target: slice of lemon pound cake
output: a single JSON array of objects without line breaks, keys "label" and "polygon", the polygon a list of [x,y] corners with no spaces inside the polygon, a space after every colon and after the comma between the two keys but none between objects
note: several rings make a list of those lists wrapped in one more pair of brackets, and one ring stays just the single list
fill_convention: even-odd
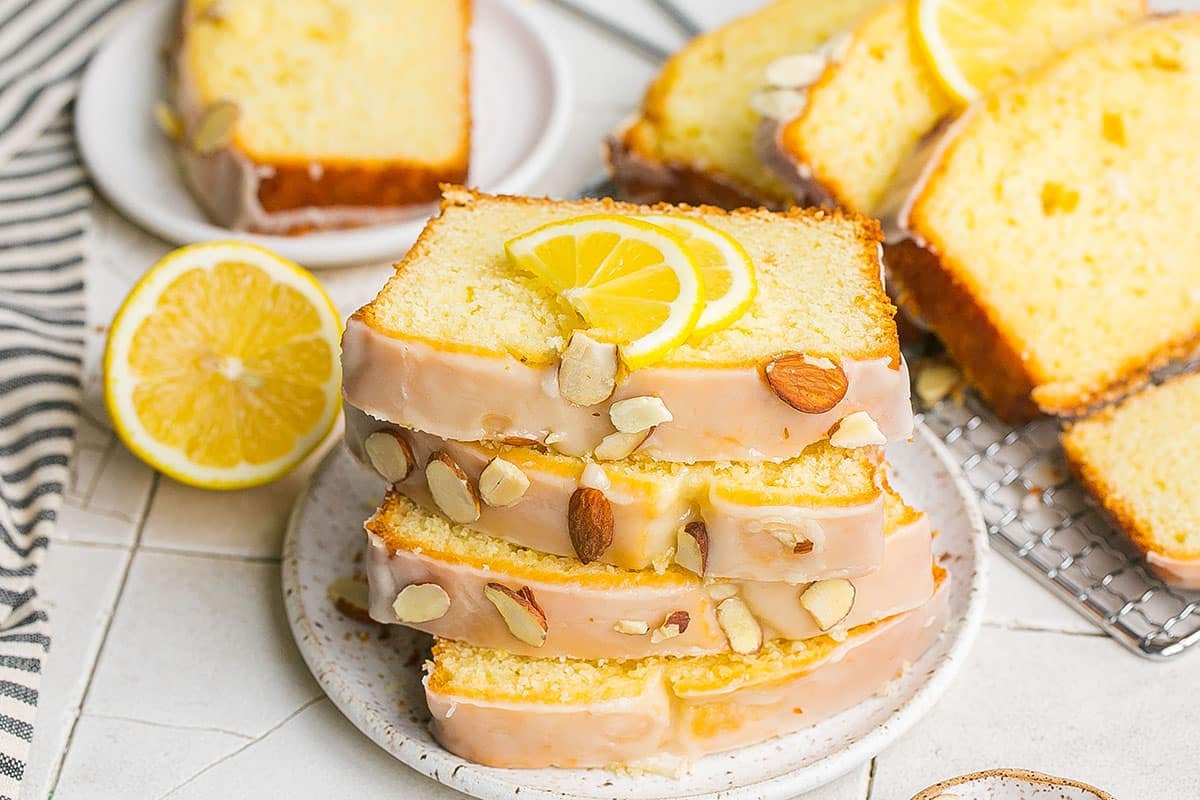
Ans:
[{"label": "slice of lemon pound cake", "polygon": [[[353,455],[373,467],[387,482],[428,510],[437,510],[474,529],[536,551],[610,564],[628,569],[664,568],[674,560],[684,561],[699,575],[797,583],[823,578],[859,576],[877,568],[883,556],[884,474],[881,448],[840,449],[823,442],[812,445],[797,458],[784,462],[675,464],[636,457],[604,462],[566,456],[538,446],[456,442],[382,423],[346,407],[346,440]],[[448,468],[428,469],[435,459]]]},{"label": "slice of lemon pound cake", "polygon": [[685,655],[735,651],[749,654],[773,639],[806,639],[826,631],[844,630],[914,608],[926,600],[933,590],[931,535],[928,520],[893,494],[888,497],[884,562],[876,572],[850,579],[830,579],[796,585],[779,582],[703,579],[682,566],[636,571],[532,551],[454,524],[393,491],[366,525],[370,537],[367,555],[371,617],[378,622],[403,624],[443,637],[522,654],[584,658],[634,658],[657,654]]},{"label": "slice of lemon pound cake", "polygon": [[1188,375],[1154,386],[1067,428],[1062,438],[1067,458],[1082,481],[1145,554],[1149,564],[1167,580],[1189,589],[1200,589],[1200,498],[1195,489],[1196,476],[1200,474],[1200,393],[1200,375]]},{"label": "slice of lemon pound cake", "polygon": [[1013,420],[1037,412],[1073,416],[1144,381],[1148,371],[1194,348],[1200,339],[1200,308],[1196,264],[1200,254],[1200,216],[1189,199],[1200,179],[1200,153],[1191,144],[1200,121],[1200,15],[1152,19],[1079,48],[972,107],[948,134],[942,151],[928,167],[900,218],[916,244],[926,245],[924,255],[911,244],[888,261],[912,303],[998,412]]},{"label": "slice of lemon pound cake", "polygon": [[801,642],[771,642],[755,654],[591,661],[523,657],[445,640],[436,641],[425,682],[433,735],[447,750],[477,763],[510,768],[635,766],[658,767],[681,766],[702,755],[749,745],[808,727],[867,699],[907,671],[936,639],[948,617],[948,576],[938,568],[938,590],[914,611],[850,630],[845,637],[823,636]]},{"label": "slice of lemon pound cake", "polygon": [[[893,307],[883,291],[879,257],[881,233],[873,221],[817,209],[775,214],[766,211],[635,205],[602,200],[566,202],[483,195],[454,188],[378,297],[348,320],[343,346],[345,399],[370,416],[455,441],[529,439],[570,455],[620,450],[669,461],[788,459],[827,436],[834,446],[859,447],[906,439],[913,429],[907,374],[900,356]],[[706,335],[693,333],[714,303],[705,289],[734,290],[740,298]],[[708,258],[741,259],[712,284],[701,275]],[[704,230],[711,241],[684,238],[672,220]],[[624,332],[646,324],[654,329],[629,339]]]},{"label": "slice of lemon pound cake", "polygon": [[814,47],[833,34],[849,26],[883,0],[774,0],[755,12],[693,39],[671,58],[648,89],[640,111],[608,144],[610,169],[625,198],[639,202],[707,203],[728,208],[750,206],[787,207],[791,198],[786,188],[756,159],[753,143],[759,117],[748,100],[761,85],[763,69],[775,58]]},{"label": "slice of lemon pound cake", "polygon": [[[922,6],[936,5],[912,0],[894,0],[870,15],[843,41],[816,54],[797,53],[769,65],[763,81],[774,85],[776,95],[790,91],[798,97],[791,106],[799,110],[775,124],[768,118],[760,142],[760,155],[801,202],[834,204],[865,213],[878,214],[905,161],[915,157],[919,144],[941,119],[956,112],[963,100],[949,91],[922,45],[917,23]],[[1001,75],[1011,77],[1039,65],[1048,58],[1083,41],[1136,20],[1144,13],[1142,0],[1027,0],[992,4],[997,10],[996,20],[977,19],[959,32],[979,37],[991,31],[991,39],[980,43],[1002,64]],[[953,15],[954,2],[944,2],[946,15]]]},{"label": "slice of lemon pound cake", "polygon": [[235,229],[280,234],[375,223],[413,213],[410,205],[437,200],[439,182],[466,180],[470,137],[468,28],[471,8],[469,0],[365,0],[345,1],[289,0],[185,0],[172,66],[173,116],[184,175],[197,200],[216,223]]}]

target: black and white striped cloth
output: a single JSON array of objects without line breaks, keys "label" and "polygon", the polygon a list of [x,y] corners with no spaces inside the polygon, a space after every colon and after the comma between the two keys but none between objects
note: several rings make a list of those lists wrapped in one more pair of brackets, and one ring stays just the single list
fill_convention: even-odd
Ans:
[{"label": "black and white striped cloth", "polygon": [[77,90],[79,74],[91,53],[117,18],[123,0],[0,0],[0,800],[18,797],[32,739],[42,666],[50,645],[49,621],[35,590],[37,570],[62,501],[78,414],[86,316],[83,281],[84,245],[90,223],[91,192],[77,156],[68,107]]}]

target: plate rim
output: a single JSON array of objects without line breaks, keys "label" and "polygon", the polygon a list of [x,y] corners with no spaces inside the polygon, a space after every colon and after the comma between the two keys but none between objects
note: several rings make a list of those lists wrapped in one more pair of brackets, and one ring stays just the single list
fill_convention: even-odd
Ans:
[{"label": "plate rim", "polygon": [[[118,165],[106,166],[100,129],[87,128],[82,122],[93,117],[92,106],[103,101],[105,84],[100,66],[128,30],[172,11],[173,2],[144,3],[123,16],[89,60],[80,81],[72,123],[81,159],[93,184],[121,216],[140,229],[177,246],[201,242],[235,239],[262,245],[310,269],[332,268],[399,259],[414,241],[430,217],[436,214],[437,202],[429,204],[428,215],[414,208],[414,217],[396,222],[342,231],[327,231],[294,237],[243,232],[215,225],[201,214],[199,218],[157,213],[152,199],[143,202],[137,192],[122,191]],[[517,0],[474,0],[486,4],[515,20],[535,43],[539,56],[549,64],[550,103],[546,124],[525,158],[509,165],[503,175],[486,186],[469,185],[491,193],[514,194],[528,190],[553,163],[567,138],[574,95],[574,81],[570,65],[561,47],[542,21]],[[157,73],[147,72],[142,80],[155,81]]]},{"label": "plate rim", "polygon": [[[919,420],[914,429],[914,437],[927,446],[945,467],[967,514],[974,571],[967,586],[966,607],[960,624],[953,629],[954,638],[927,679],[899,709],[890,713],[883,723],[848,746],[812,764],[802,773],[815,778],[797,780],[797,772],[786,773],[729,789],[687,796],[693,800],[741,800],[791,797],[826,785],[879,754],[911,729],[939,701],[963,667],[982,625],[989,570],[986,525],[975,495],[946,446]],[[403,744],[395,749],[387,745],[371,726],[363,723],[345,707],[354,691],[344,677],[316,662],[318,653],[326,651],[301,603],[299,560],[295,551],[301,515],[310,492],[319,475],[345,446],[340,440],[323,457],[298,497],[289,515],[281,554],[282,592],[289,625],[303,659],[327,696],[357,729],[401,763],[439,783],[482,800],[512,796],[511,785],[481,771],[485,768],[455,756],[435,743],[431,746],[442,756],[459,760],[448,773],[441,771],[441,759],[402,757]],[[532,800],[578,800],[579,795],[556,790],[522,786],[521,795]],[[314,648],[304,645],[305,641],[316,643]]]}]

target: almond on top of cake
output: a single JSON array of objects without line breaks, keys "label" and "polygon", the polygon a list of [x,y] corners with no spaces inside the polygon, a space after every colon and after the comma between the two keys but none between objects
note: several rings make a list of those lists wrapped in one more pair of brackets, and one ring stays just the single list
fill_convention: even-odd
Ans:
[{"label": "almond on top of cake", "polygon": [[215,223],[238,230],[284,233],[376,223],[411,213],[411,205],[437,200],[440,182],[466,179],[470,146],[469,49],[470,0],[353,0],[184,0],[171,65],[172,99],[184,176],[195,197]]},{"label": "almond on top of cake", "polygon": [[832,204],[870,214],[880,214],[889,189],[922,141],[944,117],[958,112],[963,100],[947,89],[947,82],[938,70],[952,71],[954,52],[936,52],[949,63],[940,66],[923,44],[918,17],[944,6],[948,26],[960,4],[965,22],[960,29],[946,31],[945,36],[976,36],[982,41],[963,47],[968,52],[986,49],[998,63],[990,66],[997,80],[1011,78],[1088,39],[1133,22],[1144,14],[1144,0],[1025,0],[1009,3],[986,3],[996,18],[986,17],[973,0],[892,0],[862,21],[842,40],[801,61],[803,48],[767,68],[760,82],[793,91],[795,111],[772,126],[769,121],[760,140],[760,155],[800,202]]},{"label": "almond on top of cake", "polygon": [[594,661],[527,657],[446,640],[437,640],[425,682],[433,735],[447,750],[477,763],[508,768],[644,766],[662,768],[664,759],[682,766],[701,755],[742,747],[805,728],[864,701],[907,670],[935,640],[948,617],[948,574],[934,565],[934,595],[913,611],[849,630],[845,636],[822,636],[803,641],[766,643],[757,653]]},{"label": "almond on top of cake", "polygon": [[1068,427],[1061,438],[1069,462],[1083,483],[1146,555],[1148,563],[1167,580],[1188,589],[1200,589],[1200,497],[1195,486],[1200,470],[1200,385],[1200,374],[1177,377],[1147,389]]},{"label": "almond on top of cake", "polygon": [[759,163],[753,147],[760,114],[752,105],[751,98],[761,87],[763,71],[771,61],[799,50],[815,48],[824,40],[849,26],[883,0],[773,0],[758,10],[696,37],[670,58],[647,90],[640,110],[608,143],[609,167],[625,198],[639,202],[663,202],[709,204],[730,208],[747,205],[790,206],[789,190]]},{"label": "almond on top of cake", "polygon": [[1073,417],[1143,382],[1150,371],[1200,344],[1200,301],[1196,280],[1200,244],[1195,207],[1188,198],[1200,178],[1200,156],[1190,142],[1200,120],[1200,15],[1179,15],[1145,21],[1078,48],[972,106],[947,135],[942,151],[929,165],[900,218],[912,239],[889,251],[888,262],[905,295],[999,414],[1015,421],[1042,412]]},{"label": "almond on top of cake", "polygon": [[[653,429],[637,452],[663,460],[779,460],[793,457],[826,436],[835,446],[860,447],[909,437],[913,426],[906,372],[900,357],[893,307],[883,291],[879,263],[880,231],[873,221],[829,211],[800,209],[786,214],[672,206],[640,206],[599,199],[567,202],[483,195],[454,188],[378,297],[350,318],[344,339],[346,400],[373,417],[457,441],[532,439],[574,456],[592,451],[613,433],[635,435]],[[639,351],[637,367],[630,369],[619,332],[653,317],[669,324],[684,286],[668,266],[687,271],[686,241],[644,219],[657,215],[697,221],[734,240],[747,256],[757,285],[749,306],[706,335]],[[526,267],[529,252],[514,263],[505,247],[532,235],[545,235],[549,226],[564,226],[562,236],[532,247],[539,257],[568,260],[555,279]],[[640,275],[614,280],[613,264]],[[574,287],[554,283],[581,275],[585,285]],[[690,278],[686,290],[695,293],[698,279]]]}]

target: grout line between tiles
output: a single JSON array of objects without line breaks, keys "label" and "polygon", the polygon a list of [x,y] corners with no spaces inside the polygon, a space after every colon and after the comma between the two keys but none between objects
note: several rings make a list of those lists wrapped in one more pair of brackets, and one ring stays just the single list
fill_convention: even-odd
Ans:
[{"label": "grout line between tiles", "polygon": [[57,549],[61,547],[69,548],[114,550],[119,550],[130,551],[134,548],[132,543],[128,543],[94,540],[66,539],[54,539],[52,536],[51,543],[52,548]]},{"label": "grout line between tiles", "polygon": [[231,730],[215,727],[183,725],[160,722],[119,715],[91,713],[81,713],[79,716],[97,719],[120,721],[172,730],[220,733],[238,738],[248,742],[254,741],[254,736]]},{"label": "grout line between tiles", "polygon": [[52,797],[57,787],[64,765],[69,754],[82,712],[92,688],[97,667],[108,642],[108,638],[126,588],[134,557],[136,555],[147,519],[150,506],[157,492],[162,475],[156,471],[153,476],[150,490],[147,495],[139,522],[123,568],[118,587],[98,646],[89,668],[85,685],[77,706],[80,711],[72,721],[64,746],[52,766],[48,797]]},{"label": "grout line between tiles", "polygon": [[201,558],[215,560],[233,561],[268,564],[281,564],[281,555],[256,555],[198,550],[161,545],[142,545],[138,547],[138,551],[160,555],[173,555],[191,558]]},{"label": "grout line between tiles", "polygon": [[1100,630],[1090,631],[1067,630],[1056,628],[1026,624],[1001,622],[986,620],[982,623],[982,627],[996,630],[1061,635],[1075,637],[1098,638],[1108,638],[1107,634]]},{"label": "grout line between tiles", "polygon": [[98,464],[97,465],[91,481],[84,494],[84,500],[83,505],[85,509],[90,503],[103,477],[104,471],[107,466],[112,460],[117,447],[122,446],[118,441],[116,436],[110,433],[110,439]]}]

